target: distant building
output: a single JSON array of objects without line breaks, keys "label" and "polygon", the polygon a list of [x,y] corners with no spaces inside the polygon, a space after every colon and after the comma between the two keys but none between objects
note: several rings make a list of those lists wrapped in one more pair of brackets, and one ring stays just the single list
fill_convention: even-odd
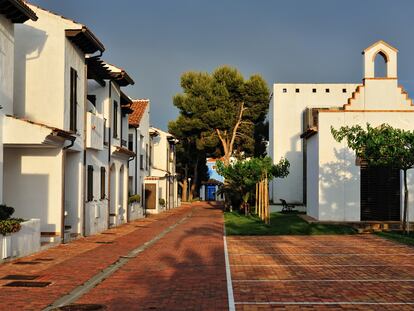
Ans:
[{"label": "distant building", "polygon": [[220,187],[224,181],[224,177],[218,174],[216,170],[216,164],[217,158],[207,158],[206,163],[208,170],[209,176],[209,180],[202,182],[200,189],[200,199],[206,201],[220,201],[224,200],[224,194],[217,194]]},{"label": "distant building", "polygon": [[[270,155],[276,163],[282,157],[287,158],[291,164],[289,177],[282,179],[277,179],[272,182],[270,194],[273,202],[277,203],[281,199],[298,204],[305,204],[308,215],[318,220],[337,221],[363,221],[367,220],[398,221],[402,218],[402,194],[401,172],[388,168],[368,168],[355,159],[355,153],[346,146],[346,142],[339,143],[335,141],[330,131],[331,127],[337,128],[347,125],[358,125],[365,126],[367,122],[374,126],[386,123],[392,126],[408,130],[414,130],[414,106],[408,95],[398,83],[397,68],[397,49],[382,41],[378,41],[363,51],[364,59],[364,76],[362,84],[288,84],[278,83],[273,86],[274,98],[270,108]],[[379,77],[375,70],[376,61],[383,59],[386,66],[386,76]],[[409,197],[410,219],[414,221],[414,197]],[[409,171],[409,179],[413,181],[414,173]],[[410,191],[414,190],[414,184],[410,183]]]},{"label": "distant building", "polygon": [[173,135],[158,128],[150,127],[150,144],[149,149],[147,152],[150,170],[150,175],[146,177],[144,181],[145,195],[145,205],[146,213],[157,213],[177,207],[181,204],[178,199],[178,186],[176,170],[176,157],[175,146],[178,141]]},{"label": "distant building", "polygon": [[146,176],[149,176],[150,172],[150,139],[149,135],[150,121],[150,101],[147,99],[138,99],[133,101],[132,108],[133,112],[130,116],[129,121],[129,149],[134,152],[136,156],[133,161],[130,162],[129,167],[129,192],[131,195],[135,194],[139,194],[141,198],[140,206],[145,208],[145,201],[144,180]]}]

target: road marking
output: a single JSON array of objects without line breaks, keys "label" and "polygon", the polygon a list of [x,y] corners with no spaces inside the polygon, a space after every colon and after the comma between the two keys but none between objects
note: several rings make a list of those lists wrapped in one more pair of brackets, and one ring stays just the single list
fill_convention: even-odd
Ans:
[{"label": "road marking", "polygon": [[[316,265],[308,264],[264,264],[260,265],[256,264],[232,264],[229,266],[242,267],[295,267],[386,267],[395,268],[395,265],[393,265],[387,264],[389,265],[381,264],[314,264]],[[398,267],[414,267],[414,265],[412,264],[408,264],[404,265],[398,265]]]},{"label": "road marking", "polygon": [[410,282],[408,283],[414,282],[414,279],[257,279],[245,280],[241,279],[239,280],[233,280],[234,283],[250,283],[271,282]]},{"label": "road marking", "polygon": [[81,285],[78,286],[69,293],[60,298],[47,307],[42,310],[45,311],[50,311],[57,308],[73,303],[85,294],[98,285],[127,263],[149,247],[156,243],[159,240],[174,229],[179,225],[192,216],[192,211],[191,211],[178,221],[163,231],[159,234],[157,236],[131,251],[126,255],[121,255],[117,261],[114,264],[110,265],[94,276]]},{"label": "road marking", "polygon": [[348,302],[350,301],[342,302],[276,302],[270,301],[272,302],[236,302],[237,305],[414,305],[414,302]]},{"label": "road marking", "polygon": [[383,254],[361,253],[229,253],[229,255],[236,256],[288,256],[286,255],[293,256],[302,256],[306,255],[319,256],[382,256],[414,256],[414,253],[405,253]]},{"label": "road marking", "polygon": [[235,306],[233,290],[232,284],[231,269],[230,271],[229,257],[227,247],[226,235],[225,226],[224,228],[224,234],[223,238],[224,244],[224,249],[225,259],[226,271],[227,287],[228,299],[228,303],[229,311],[234,311],[236,310]]}]

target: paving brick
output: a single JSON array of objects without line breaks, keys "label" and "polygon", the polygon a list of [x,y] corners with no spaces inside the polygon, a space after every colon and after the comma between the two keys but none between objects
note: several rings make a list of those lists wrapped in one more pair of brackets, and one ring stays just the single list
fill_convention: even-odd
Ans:
[{"label": "paving brick", "polygon": [[228,237],[228,246],[232,275],[234,296],[237,310],[414,310],[414,285],[414,248],[398,244],[370,235],[358,236],[314,236]]}]

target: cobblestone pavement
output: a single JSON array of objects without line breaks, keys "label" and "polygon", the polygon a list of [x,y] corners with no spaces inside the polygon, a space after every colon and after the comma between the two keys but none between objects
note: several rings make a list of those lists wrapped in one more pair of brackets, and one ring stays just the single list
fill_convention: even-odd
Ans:
[{"label": "cobblestone pavement", "polygon": [[[74,290],[140,246],[148,247],[135,256],[106,279],[71,303],[78,304],[102,304],[109,310],[227,310],[227,293],[223,246],[223,216],[220,208],[206,203],[198,203],[191,206],[181,207],[156,216],[126,224],[97,235],[81,239],[8,263],[0,265],[0,310],[41,310]],[[26,287],[13,287],[5,286],[13,280],[3,278],[12,275],[39,276],[30,282],[51,282],[49,286],[40,288]],[[166,234],[151,244],[147,243],[162,233]]]},{"label": "cobblestone pavement", "polygon": [[227,237],[228,248],[236,310],[414,310],[414,248],[398,244],[370,235],[356,236],[325,236]]}]

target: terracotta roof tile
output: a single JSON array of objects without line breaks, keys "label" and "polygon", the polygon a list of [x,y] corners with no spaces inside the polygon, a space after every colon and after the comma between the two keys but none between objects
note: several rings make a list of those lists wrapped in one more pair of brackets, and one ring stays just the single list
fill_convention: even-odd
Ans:
[{"label": "terracotta roof tile", "polygon": [[133,100],[133,102],[131,108],[133,111],[133,113],[129,115],[129,125],[134,126],[139,126],[143,116],[149,104],[149,99],[139,99],[137,100]]}]

